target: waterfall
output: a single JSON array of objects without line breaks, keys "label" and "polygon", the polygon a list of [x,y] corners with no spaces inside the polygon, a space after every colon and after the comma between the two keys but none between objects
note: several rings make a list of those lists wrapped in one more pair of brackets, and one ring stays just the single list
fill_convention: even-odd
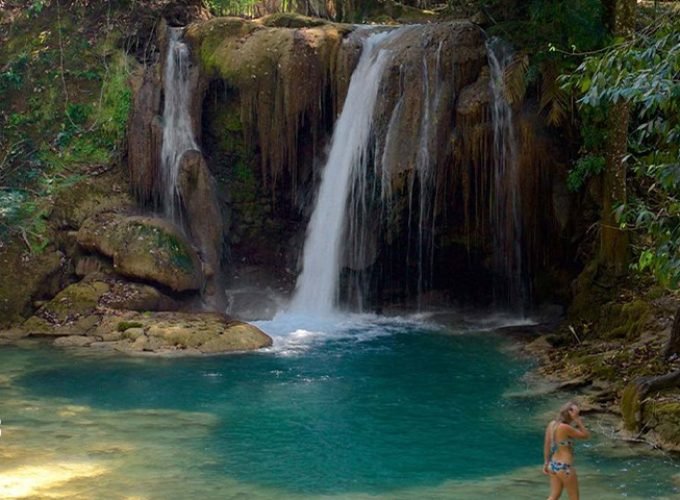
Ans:
[{"label": "waterfall", "polygon": [[188,150],[196,150],[200,149],[194,138],[189,108],[191,96],[190,65],[190,54],[189,47],[182,40],[183,28],[169,28],[168,46],[164,74],[164,84],[163,135],[161,153],[161,178],[162,186],[161,190],[162,204],[165,215],[172,220],[177,220],[179,216],[178,210],[180,198],[180,194],[177,185],[181,157]]},{"label": "waterfall", "polygon": [[494,137],[493,204],[491,208],[492,225],[494,230],[494,269],[503,281],[495,283],[494,294],[497,301],[514,309],[522,309],[526,298],[526,288],[523,282],[523,269],[520,182],[518,163],[518,149],[512,109],[505,96],[504,83],[504,72],[513,59],[513,53],[508,44],[497,38],[491,38],[486,42],[490,72],[490,88],[492,96],[492,116]]},{"label": "waterfall", "polygon": [[370,157],[368,149],[372,130],[374,109],[383,72],[390,58],[390,52],[383,49],[384,44],[405,29],[401,28],[394,31],[370,34],[364,41],[361,56],[351,78],[346,99],[332,135],[329,155],[323,174],[315,206],[309,223],[303,255],[303,268],[296,285],[296,291],[291,304],[291,310],[297,312],[309,312],[322,315],[333,312],[337,300],[339,276],[343,257],[343,239],[347,222],[346,218],[349,193],[354,179],[362,180]]},{"label": "waterfall", "polygon": [[[425,53],[423,57],[423,92],[425,99],[421,118],[419,144],[416,162],[416,172],[419,180],[418,215],[417,261],[418,265],[417,288],[418,306],[420,310],[422,293],[425,287],[425,262],[429,261],[428,269],[432,269],[435,227],[435,209],[433,196],[435,191],[434,167],[436,163],[437,146],[436,142],[437,122],[433,119],[440,104],[443,84],[440,71],[441,61],[442,42],[439,42],[435,55],[433,72]],[[409,197],[411,207],[413,195]]]}]

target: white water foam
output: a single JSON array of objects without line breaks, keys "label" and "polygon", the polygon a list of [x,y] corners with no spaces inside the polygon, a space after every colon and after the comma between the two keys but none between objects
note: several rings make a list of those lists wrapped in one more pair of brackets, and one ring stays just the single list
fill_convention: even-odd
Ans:
[{"label": "white water foam", "polygon": [[346,342],[351,345],[370,341],[377,338],[392,335],[410,330],[424,330],[433,331],[442,330],[441,326],[426,320],[422,317],[410,316],[395,316],[389,317],[370,314],[348,314],[334,313],[324,317],[295,313],[283,312],[277,314],[272,320],[266,321],[252,322],[273,338],[273,347],[261,351],[287,356],[303,354],[309,350],[329,342],[340,341]]}]

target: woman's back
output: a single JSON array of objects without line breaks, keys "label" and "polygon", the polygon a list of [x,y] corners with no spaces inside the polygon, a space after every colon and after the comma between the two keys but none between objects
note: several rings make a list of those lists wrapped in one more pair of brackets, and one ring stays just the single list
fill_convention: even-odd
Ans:
[{"label": "woman's back", "polygon": [[551,435],[552,433],[551,445],[552,459],[564,462],[571,463],[573,458],[573,441],[571,438],[571,426],[565,423],[553,421],[551,424],[552,426]]}]

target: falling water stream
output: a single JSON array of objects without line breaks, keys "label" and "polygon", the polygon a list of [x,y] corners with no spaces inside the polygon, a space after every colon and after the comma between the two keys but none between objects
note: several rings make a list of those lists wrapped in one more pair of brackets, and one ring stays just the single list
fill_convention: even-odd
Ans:
[{"label": "falling water stream", "polygon": [[166,218],[177,221],[180,214],[178,209],[180,197],[177,184],[181,158],[186,151],[200,149],[194,138],[189,107],[190,99],[192,90],[189,76],[190,64],[190,53],[188,45],[182,41],[183,28],[169,28],[168,45],[164,71],[164,80],[163,135],[161,155],[162,204]]},{"label": "falling water stream", "polygon": [[[404,82],[405,69],[395,61],[393,48],[408,36],[405,44],[416,43],[422,54],[418,84],[422,86],[422,98],[418,114],[417,129],[407,131],[416,138],[412,169],[408,176],[408,245],[406,259],[418,273],[415,279],[418,298],[429,283],[428,274],[432,267],[435,226],[435,167],[437,160],[437,138],[443,125],[436,120],[441,113],[445,89],[451,82],[441,70],[443,41],[432,45],[430,37],[417,26],[408,26],[389,31],[372,32],[364,28],[354,35],[363,38],[363,49],[356,68],[352,75],[347,96],[332,137],[330,151],[308,229],[304,248],[302,269],[290,310],[327,314],[338,306],[339,279],[343,263],[351,262],[365,265],[381,230],[372,211],[377,203],[380,207],[380,221],[389,220],[395,194],[391,188],[394,163],[405,160],[400,152],[403,146],[398,138],[406,132],[401,120],[405,99],[405,86],[416,82]],[[376,136],[376,108],[378,89],[398,85],[400,96],[391,109],[385,110],[390,118],[381,138]],[[365,281],[359,280],[349,285],[357,299],[357,309],[361,310]],[[396,66],[400,76],[397,81],[391,81],[387,69]]]},{"label": "falling water stream", "polygon": [[303,268],[297,282],[295,294],[290,307],[291,311],[324,315],[333,312],[336,305],[343,246],[342,240],[346,226],[347,205],[352,179],[358,174],[364,174],[369,154],[367,150],[373,123],[373,114],[383,70],[391,54],[383,48],[383,43],[412,28],[407,27],[388,32],[373,33],[366,38],[358,64],[352,75],[342,112],[335,126],[328,160],[325,167],[314,210],[308,228],[303,257]]},{"label": "falling water stream", "polygon": [[512,48],[500,38],[491,38],[486,42],[490,72],[491,105],[493,127],[494,155],[493,183],[494,189],[493,206],[491,211],[494,240],[494,267],[498,278],[495,284],[496,303],[501,306],[508,306],[515,311],[522,312],[527,293],[523,281],[523,271],[521,208],[521,194],[518,161],[518,146],[512,109],[506,96],[504,78],[506,69],[513,59]]}]

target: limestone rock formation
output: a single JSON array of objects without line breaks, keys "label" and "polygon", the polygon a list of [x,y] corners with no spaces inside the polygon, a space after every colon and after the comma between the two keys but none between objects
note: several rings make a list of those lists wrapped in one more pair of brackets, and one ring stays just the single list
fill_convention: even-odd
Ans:
[{"label": "limestone rock formation", "polygon": [[90,251],[97,252],[113,259],[114,270],[121,275],[140,280],[148,280],[167,287],[177,292],[201,289],[203,282],[200,260],[196,252],[178,229],[167,221],[153,217],[125,216],[114,214],[105,214],[88,220],[78,230],[77,241],[82,247]]},{"label": "limestone rock formation", "polygon": [[[186,223],[193,242],[199,249],[204,266],[203,271],[206,279],[210,280],[219,274],[224,228],[223,230],[222,216],[214,181],[208,169],[202,154],[198,151],[191,150],[184,153],[180,161],[180,170],[178,182]],[[216,293],[216,286],[212,285],[212,294]]]},{"label": "limestone rock formation", "polygon": [[134,75],[132,79],[133,97],[133,104],[128,122],[127,134],[128,152],[128,162],[132,185],[136,192],[137,197],[142,200],[150,200],[155,194],[155,179],[159,178],[160,152],[162,137],[162,126],[159,119],[161,96],[161,86],[157,68],[151,66]]},{"label": "limestone rock formation", "polygon": [[149,352],[162,353],[183,352],[187,354],[210,354],[258,349],[272,345],[272,339],[256,327],[215,313],[164,313],[144,314],[127,312],[118,316],[114,315],[106,316],[95,332],[96,337],[101,337],[117,332],[122,333],[121,338],[107,346],[123,352]]},{"label": "limestone rock formation", "polygon": [[103,305],[114,309],[140,311],[172,311],[180,308],[180,303],[157,289],[151,286],[145,284],[116,280],[111,283],[111,290],[103,295],[100,302]]},{"label": "limestone rock formation", "polygon": [[[116,350],[125,353],[139,353],[210,354],[258,349],[272,345],[271,338],[254,326],[217,313],[189,312],[150,312],[150,308],[177,307],[176,303],[150,286],[124,282],[102,274],[92,274],[80,282],[70,285],[41,307],[36,313],[19,327],[0,332],[0,342],[12,342],[25,337],[55,337],[54,345],[58,347],[85,347]],[[144,311],[115,309],[120,306],[138,307]]]},{"label": "limestone rock formation", "polygon": [[98,312],[99,301],[105,293],[111,291],[108,283],[101,281],[87,279],[71,285],[60,292],[51,300],[42,306],[35,315],[23,323],[22,328],[28,335],[85,335],[96,328],[100,319]]},{"label": "limestone rock formation", "polygon": [[0,272],[0,327],[6,327],[30,313],[34,301],[51,296],[58,292],[64,280],[66,270],[65,255],[59,251],[48,251],[39,255],[31,255],[20,242],[0,248],[0,268],[4,271]]}]

